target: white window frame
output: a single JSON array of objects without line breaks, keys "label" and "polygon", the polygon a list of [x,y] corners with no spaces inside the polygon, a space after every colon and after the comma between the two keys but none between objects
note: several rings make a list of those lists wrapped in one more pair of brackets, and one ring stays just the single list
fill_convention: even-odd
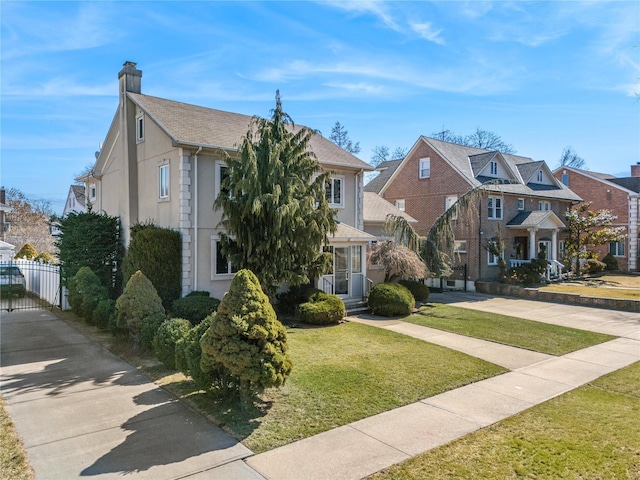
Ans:
[{"label": "white window frame", "polygon": [[450,195],[445,197],[445,211],[449,210],[451,208],[455,208],[455,211],[452,216],[452,220],[456,220],[457,218],[457,207],[454,205],[457,203],[458,199],[458,195]]},{"label": "white window frame", "polygon": [[170,167],[169,163],[165,163],[158,166],[158,195],[159,199],[164,200],[168,200],[170,195]]},{"label": "white window frame", "polygon": [[[488,196],[488,220],[502,220],[504,212],[503,203],[503,197],[499,196]],[[499,215],[496,214],[499,212]]]},{"label": "white window frame", "polygon": [[498,174],[498,163],[495,161],[490,161],[490,174],[494,176],[497,176]]},{"label": "white window frame", "polygon": [[551,209],[551,203],[548,201],[539,201],[539,211],[550,211]]},{"label": "white window frame", "polygon": [[626,257],[626,243],[625,239],[620,241],[610,242],[609,245],[609,253],[613,254],[616,257]]},{"label": "white window frame", "polygon": [[221,161],[215,161],[215,199],[220,195],[221,191],[222,173],[223,169],[227,169],[228,167],[225,162]]},{"label": "white window frame", "polygon": [[217,273],[217,265],[218,247],[220,244],[220,239],[217,235],[215,236],[211,236],[211,280],[229,279],[233,277],[237,271],[236,268],[235,272],[230,261],[227,261],[227,268],[225,273]]},{"label": "white window frame", "polygon": [[89,187],[89,199],[90,201],[94,201],[96,200],[96,196],[97,188],[95,184],[90,184]]},{"label": "white window frame", "polygon": [[538,182],[542,182],[543,180],[543,174],[542,170],[538,170],[537,173],[537,180]]},{"label": "white window frame", "polygon": [[502,250],[500,256],[496,256],[494,255],[489,251],[487,251],[487,265],[490,266],[497,266],[498,264],[498,260],[499,258],[504,259],[504,250]]},{"label": "white window frame", "polygon": [[[330,179],[330,184],[325,186],[325,195],[327,195],[327,200],[330,207],[335,208],[343,208],[345,199],[345,191],[346,183],[344,175],[332,175]],[[337,182],[340,184],[339,190],[340,194],[340,197],[338,202],[335,201],[336,194],[336,190],[335,186]]]},{"label": "white window frame", "polygon": [[399,199],[395,201],[395,205],[397,209],[404,212],[406,207],[406,204],[405,199]]},{"label": "white window frame", "polygon": [[518,198],[517,203],[518,201],[517,206],[519,211],[524,211],[525,209],[525,199],[523,198]]},{"label": "white window frame", "polygon": [[454,252],[459,254],[463,253],[467,253],[468,245],[468,241],[466,240],[455,240],[454,247]]},{"label": "white window frame", "polygon": [[144,115],[145,114],[141,113],[136,116],[136,142],[139,143],[144,141],[145,128]]},{"label": "white window frame", "polygon": [[419,178],[422,179],[426,178],[430,178],[430,157],[425,157],[427,158],[421,158],[419,161]]}]

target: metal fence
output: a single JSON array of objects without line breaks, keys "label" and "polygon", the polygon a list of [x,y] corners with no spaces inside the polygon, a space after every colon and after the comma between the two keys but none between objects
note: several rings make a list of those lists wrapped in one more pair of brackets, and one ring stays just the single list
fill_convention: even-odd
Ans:
[{"label": "metal fence", "polygon": [[[0,292],[0,310],[10,311],[57,307],[61,307],[61,282],[59,266],[30,260],[19,259],[13,261],[0,263],[0,272],[4,273]],[[8,274],[15,271],[16,266],[24,278]],[[24,282],[24,294],[22,288],[15,284]]]}]

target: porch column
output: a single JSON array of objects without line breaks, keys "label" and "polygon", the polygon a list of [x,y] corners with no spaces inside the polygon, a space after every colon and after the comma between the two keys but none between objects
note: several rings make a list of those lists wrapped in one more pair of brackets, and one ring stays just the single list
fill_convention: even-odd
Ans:
[{"label": "porch column", "polygon": [[536,252],[537,248],[536,241],[536,228],[530,228],[528,229],[529,233],[529,259],[532,260],[536,258]]},{"label": "porch column", "polygon": [[557,233],[557,229],[553,229],[552,232],[552,237],[551,254],[551,258],[553,261],[557,261]]}]

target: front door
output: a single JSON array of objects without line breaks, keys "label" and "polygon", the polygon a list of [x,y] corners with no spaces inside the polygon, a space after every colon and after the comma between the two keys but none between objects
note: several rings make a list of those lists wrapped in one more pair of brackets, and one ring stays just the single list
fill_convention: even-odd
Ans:
[{"label": "front door", "polygon": [[349,247],[335,247],[334,252],[334,264],[335,294],[339,296],[348,296],[349,294],[350,273],[349,264]]},{"label": "front door", "polygon": [[542,257],[546,260],[551,260],[551,242],[547,240],[541,240],[539,241],[538,242],[538,254],[539,256],[542,251],[543,253]]}]

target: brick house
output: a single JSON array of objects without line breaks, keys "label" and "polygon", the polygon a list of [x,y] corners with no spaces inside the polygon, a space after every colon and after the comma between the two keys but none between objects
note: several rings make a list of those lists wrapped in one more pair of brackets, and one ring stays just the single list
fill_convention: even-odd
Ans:
[{"label": "brick house", "polygon": [[[212,208],[226,171],[225,158],[238,155],[238,148],[252,121],[252,117],[146,95],[141,92],[142,73],[133,62],[126,62],[119,74],[119,103],[114,117],[92,170],[78,180],[84,184],[88,200],[96,211],[119,217],[122,225],[125,247],[129,240],[131,225],[151,221],[157,225],[179,231],[182,239],[182,294],[196,290],[208,290],[214,297],[221,298],[228,289],[234,275],[234,268],[222,254],[219,243],[221,212]],[[310,140],[310,147],[324,170],[330,172],[331,180],[326,189],[328,199],[338,223],[337,232],[327,239],[334,258],[333,272],[317,280],[318,287],[347,299],[363,297],[366,286],[366,247],[375,237],[363,231],[363,180],[365,172],[373,171],[372,167],[317,133]]]},{"label": "brick house", "polygon": [[553,171],[554,177],[579,195],[586,201],[591,203],[591,210],[609,209],[617,218],[613,226],[626,228],[627,238],[620,242],[612,242],[606,245],[588,248],[597,251],[601,260],[607,253],[612,253],[618,261],[619,269],[625,271],[640,271],[640,163],[631,166],[631,177],[617,177],[607,174],[594,172],[568,167],[561,167]]},{"label": "brick house", "polygon": [[482,185],[482,195],[472,218],[459,218],[455,220],[456,252],[456,264],[467,266],[467,277],[456,282],[456,287],[474,288],[474,282],[479,279],[496,279],[499,273],[498,260],[482,246],[486,241],[492,239],[500,227],[506,248],[502,255],[510,268],[530,261],[543,251],[556,275],[561,268],[563,218],[565,210],[582,199],[555,178],[546,163],[529,158],[455,144],[421,136],[403,160],[383,163],[382,181],[376,179],[365,186],[365,191],[374,192],[393,204],[404,206],[404,211],[419,221],[414,229],[421,235],[425,235],[439,216],[454,205],[459,197]]}]

